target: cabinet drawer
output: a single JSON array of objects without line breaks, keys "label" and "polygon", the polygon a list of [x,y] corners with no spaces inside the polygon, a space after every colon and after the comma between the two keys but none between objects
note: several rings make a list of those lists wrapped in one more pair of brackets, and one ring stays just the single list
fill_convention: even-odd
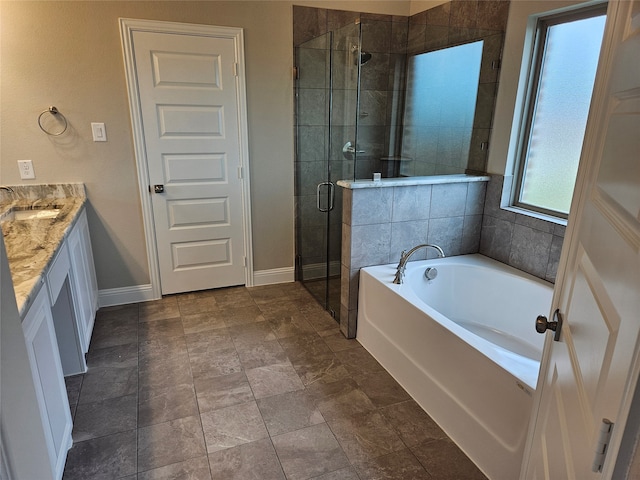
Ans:
[{"label": "cabinet drawer", "polygon": [[55,304],[56,300],[70,269],[70,260],[66,244],[63,244],[53,261],[47,273],[47,283],[51,304]]}]

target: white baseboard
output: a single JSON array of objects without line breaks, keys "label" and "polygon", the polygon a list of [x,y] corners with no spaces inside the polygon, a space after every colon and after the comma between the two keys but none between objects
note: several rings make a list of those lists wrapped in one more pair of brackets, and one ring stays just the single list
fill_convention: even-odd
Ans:
[{"label": "white baseboard", "polygon": [[287,283],[295,281],[295,271],[294,267],[283,267],[285,268],[269,269],[271,270],[254,271],[253,276],[253,286],[258,286],[282,283]]},{"label": "white baseboard", "polygon": [[[98,303],[99,307],[105,307],[135,303],[159,299],[154,296],[151,284],[141,285],[101,290],[98,293]],[[295,272],[294,267],[285,267],[269,270],[255,271],[253,275],[253,286],[258,286],[282,283],[295,282]]]},{"label": "white baseboard", "polygon": [[98,295],[98,303],[99,307],[104,307],[128,304],[148,301],[156,299],[153,293],[153,290],[151,284],[141,285],[99,290]]},{"label": "white baseboard", "polygon": [[[325,263],[319,263],[315,264],[310,264],[302,266],[303,272],[303,276],[304,280],[311,280],[323,278],[325,277],[327,272],[327,268]],[[341,271],[341,265],[340,261],[332,261],[329,265],[329,276],[335,276],[340,275]]]}]

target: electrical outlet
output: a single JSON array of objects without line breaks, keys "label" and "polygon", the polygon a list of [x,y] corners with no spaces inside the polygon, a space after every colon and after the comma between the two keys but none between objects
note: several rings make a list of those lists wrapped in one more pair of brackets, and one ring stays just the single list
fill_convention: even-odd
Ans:
[{"label": "electrical outlet", "polygon": [[33,166],[32,160],[18,160],[18,165],[21,179],[35,179],[35,174]]}]

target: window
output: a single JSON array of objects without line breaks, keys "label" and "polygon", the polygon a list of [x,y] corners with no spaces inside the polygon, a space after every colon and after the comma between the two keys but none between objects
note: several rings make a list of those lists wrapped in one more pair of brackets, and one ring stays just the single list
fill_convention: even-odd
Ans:
[{"label": "window", "polygon": [[521,124],[517,162],[518,168],[514,201],[514,206],[561,218],[567,218],[574,188],[604,29],[606,14],[606,5],[540,18],[537,23],[523,118]]}]

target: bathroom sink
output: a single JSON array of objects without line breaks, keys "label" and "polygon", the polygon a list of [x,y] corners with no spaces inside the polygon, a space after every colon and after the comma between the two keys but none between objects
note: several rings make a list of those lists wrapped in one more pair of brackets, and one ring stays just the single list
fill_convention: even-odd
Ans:
[{"label": "bathroom sink", "polygon": [[47,209],[39,209],[17,210],[13,210],[6,215],[3,219],[9,221],[15,220],[20,221],[30,220],[51,219],[56,218],[59,213],[61,209],[49,208]]}]

